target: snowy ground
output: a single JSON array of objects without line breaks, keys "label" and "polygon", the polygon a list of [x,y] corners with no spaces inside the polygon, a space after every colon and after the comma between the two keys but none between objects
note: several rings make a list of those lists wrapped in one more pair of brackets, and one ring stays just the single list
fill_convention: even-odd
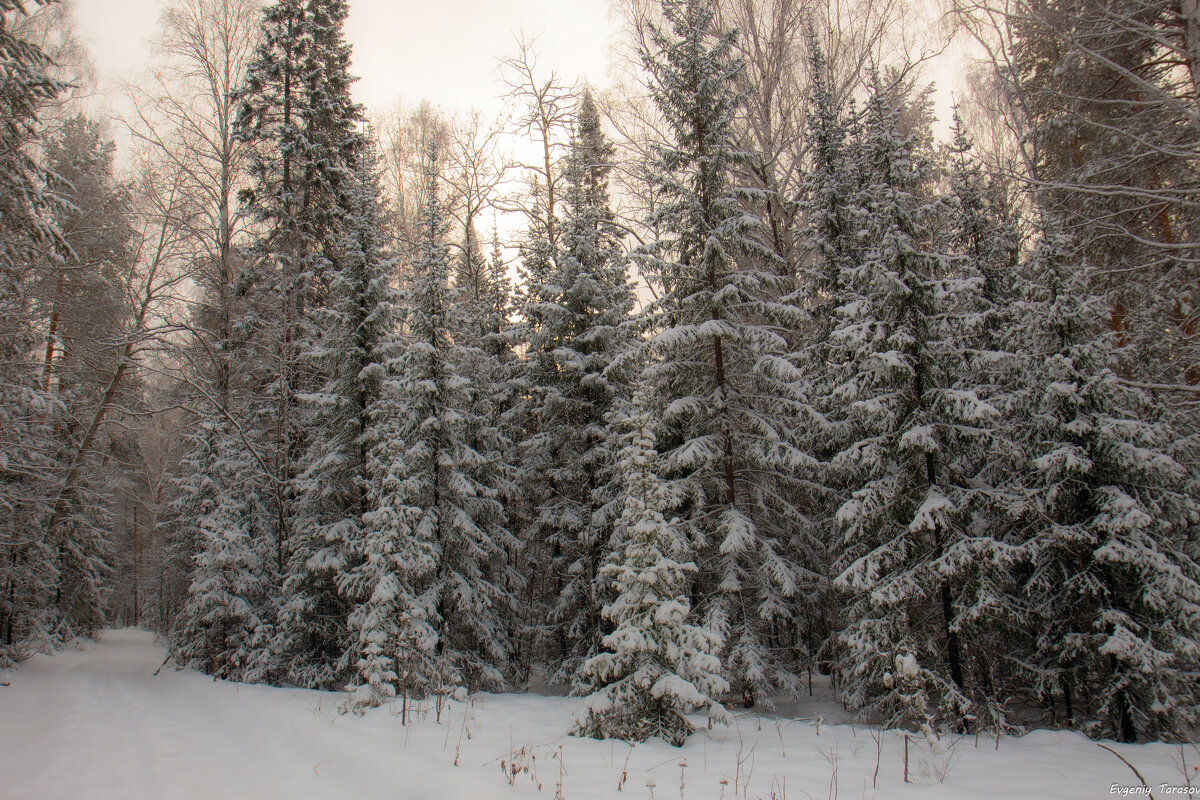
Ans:
[{"label": "snowy ground", "polygon": [[[480,798],[652,798],[659,800],[911,798],[1095,798],[1111,796],[1112,785],[1142,787],[1128,767],[1090,740],[1074,734],[1044,731],[1001,741],[950,740],[944,753],[931,755],[913,742],[909,753],[913,784],[903,783],[903,738],[892,733],[878,740],[865,728],[743,714],[728,728],[697,734],[679,751],[656,741],[635,747],[564,736],[581,705],[579,700],[531,695],[486,695],[445,708],[439,724],[431,711],[402,726],[398,708],[375,710],[361,717],[338,714],[339,694],[218,683],[196,672],[166,669],[154,676],[165,655],[148,632],[119,629],[86,650],[36,658],[8,676],[11,685],[0,688],[0,798],[379,798],[473,800]],[[1126,746],[1109,744],[1140,771],[1158,798],[1173,796],[1158,784],[1184,785],[1180,748],[1163,745]],[[1188,770],[1200,762],[1200,750],[1184,747]]]}]

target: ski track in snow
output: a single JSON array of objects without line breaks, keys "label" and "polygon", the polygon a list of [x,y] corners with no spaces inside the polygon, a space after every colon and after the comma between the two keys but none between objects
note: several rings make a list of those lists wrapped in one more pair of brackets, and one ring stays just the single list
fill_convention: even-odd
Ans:
[{"label": "ski track in snow", "polygon": [[[966,738],[950,744],[946,755],[929,757],[913,742],[909,762],[916,784],[903,784],[903,739],[895,734],[884,735],[877,788],[872,788],[877,743],[866,728],[748,714],[735,715],[734,725],[697,734],[680,750],[656,741],[630,748],[621,742],[598,742],[564,735],[582,701],[534,694],[480,695],[467,703],[450,703],[439,725],[428,709],[406,727],[400,724],[398,705],[359,717],[339,714],[340,694],[233,684],[167,666],[155,677],[165,653],[149,632],[112,630],[84,649],[37,657],[8,676],[12,685],[0,688],[0,799],[317,798],[471,800],[478,798],[553,798],[560,787],[563,800],[652,797],[658,800],[819,799],[1094,798],[1110,796],[1111,785],[1138,785],[1128,767],[1084,737],[1070,732],[1044,731],[1000,741]],[[1137,767],[1159,797],[1159,784],[1182,785],[1178,746],[1108,744]],[[513,787],[501,771],[501,760],[519,767]],[[826,703],[795,708],[801,716],[829,710]],[[1200,750],[1185,747],[1189,765],[1200,763]],[[618,794],[623,770],[628,776]]]}]

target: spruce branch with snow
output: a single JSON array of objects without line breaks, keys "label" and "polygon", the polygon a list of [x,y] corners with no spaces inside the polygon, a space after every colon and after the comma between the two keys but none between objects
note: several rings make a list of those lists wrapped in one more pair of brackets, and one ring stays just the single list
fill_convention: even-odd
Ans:
[{"label": "spruce branch with snow", "polygon": [[587,713],[574,732],[585,736],[643,741],[654,736],[679,747],[694,730],[686,714],[702,708],[711,720],[725,721],[726,713],[718,698],[730,688],[720,672],[721,635],[694,623],[689,594],[690,575],[698,569],[690,559],[690,543],[674,519],[667,519],[680,500],[657,474],[659,467],[651,421],[641,399],[635,397],[632,410],[613,420],[626,428],[620,463],[624,505],[620,521],[623,549],[618,560],[602,569],[614,586],[617,597],[602,610],[615,629],[602,639],[606,651],[589,658],[582,667],[583,675],[598,687],[587,699]]}]

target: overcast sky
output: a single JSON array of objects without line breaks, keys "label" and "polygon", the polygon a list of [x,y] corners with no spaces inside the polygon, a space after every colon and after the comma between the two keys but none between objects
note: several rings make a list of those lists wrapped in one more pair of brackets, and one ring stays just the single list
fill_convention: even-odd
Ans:
[{"label": "overcast sky", "polygon": [[[352,70],[359,79],[354,87],[355,97],[372,111],[380,112],[399,100],[410,108],[425,98],[449,113],[477,108],[491,115],[507,111],[501,98],[505,91],[496,68],[499,58],[516,53],[514,37],[518,32],[537,37],[538,73],[554,70],[567,85],[584,78],[597,89],[609,86],[609,52],[620,32],[620,21],[610,13],[610,0],[351,0],[346,35],[353,47]],[[87,103],[90,108],[107,105],[111,113],[123,113],[121,83],[136,80],[152,61],[149,43],[158,31],[159,16],[167,0],[72,0],[79,35],[89,47],[98,77],[98,98]],[[500,215],[499,226],[503,237],[514,237],[524,221],[520,215]],[[949,116],[950,92],[941,91],[937,102],[943,136]],[[127,155],[121,125],[110,130],[120,147],[119,162]],[[518,153],[533,146],[532,141],[510,140]]]},{"label": "overcast sky", "polygon": [[[607,49],[620,24],[609,16],[609,0],[351,0],[346,34],[353,47],[353,71],[360,79],[355,87],[356,98],[372,109],[382,108],[401,98],[408,104],[425,98],[449,110],[472,107],[490,111],[500,109],[496,67],[497,58],[514,53],[514,33],[521,31],[538,36],[539,68],[556,70],[568,83],[585,76],[595,87],[607,84]],[[111,90],[120,79],[134,78],[150,59],[148,42],[155,34],[164,0],[73,0],[79,33],[88,45],[102,82],[101,91]]]}]

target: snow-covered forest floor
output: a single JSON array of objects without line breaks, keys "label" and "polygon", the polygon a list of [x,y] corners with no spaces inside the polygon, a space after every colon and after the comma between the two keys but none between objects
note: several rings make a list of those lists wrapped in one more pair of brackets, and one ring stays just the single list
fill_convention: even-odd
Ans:
[{"label": "snow-covered forest floor", "polygon": [[[401,724],[399,704],[357,716],[338,713],[343,697],[336,693],[272,688],[215,681],[195,671],[160,670],[165,652],[150,633],[128,629],[111,631],[89,648],[36,658],[7,676],[10,684],[0,690],[0,793],[4,798],[379,798],[476,800],[480,798],[654,798],[660,800],[858,798],[1095,798],[1109,796],[1113,786],[1142,788],[1128,766],[1094,742],[1074,732],[1042,731],[1003,740],[946,739],[946,751],[936,755],[910,741],[911,786],[903,783],[903,736],[845,724],[817,724],[814,718],[825,706],[800,706],[792,718],[737,713],[731,726],[694,735],[681,750],[656,741],[631,747],[620,742],[580,739],[565,735],[583,704],[577,699],[530,694],[480,695],[465,703],[448,703],[439,723],[430,709]],[[1160,784],[1184,785],[1181,754],[1192,772],[1200,757],[1194,747],[1105,743],[1139,771],[1158,797]]]}]

